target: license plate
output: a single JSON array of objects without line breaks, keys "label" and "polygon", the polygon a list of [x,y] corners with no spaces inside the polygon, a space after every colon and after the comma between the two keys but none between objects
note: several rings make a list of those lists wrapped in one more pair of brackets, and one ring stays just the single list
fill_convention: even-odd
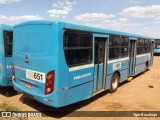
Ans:
[{"label": "license plate", "polygon": [[27,84],[26,82],[25,87],[31,90],[32,89],[32,85],[28,83]]},{"label": "license plate", "polygon": [[26,70],[26,78],[36,81],[40,82],[45,83],[45,73],[40,72],[27,69]]}]

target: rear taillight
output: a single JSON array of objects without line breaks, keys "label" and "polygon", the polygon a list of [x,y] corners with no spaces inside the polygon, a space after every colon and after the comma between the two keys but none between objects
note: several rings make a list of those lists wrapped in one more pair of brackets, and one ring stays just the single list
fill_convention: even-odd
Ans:
[{"label": "rear taillight", "polygon": [[14,80],[16,82],[15,72],[14,67],[14,65],[12,65],[12,80]]},{"label": "rear taillight", "polygon": [[55,75],[55,71],[51,71],[47,74],[46,79],[45,92],[46,96],[48,94],[51,94],[54,90],[54,81]]}]

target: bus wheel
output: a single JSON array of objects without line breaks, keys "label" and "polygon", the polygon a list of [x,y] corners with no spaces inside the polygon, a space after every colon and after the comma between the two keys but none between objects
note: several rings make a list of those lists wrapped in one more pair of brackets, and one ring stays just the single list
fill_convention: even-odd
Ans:
[{"label": "bus wheel", "polygon": [[118,88],[120,78],[118,74],[116,73],[114,73],[111,79],[111,82],[109,92],[112,93],[116,92]]},{"label": "bus wheel", "polygon": [[143,72],[143,73],[147,72],[147,67],[146,64]]},{"label": "bus wheel", "polygon": [[145,67],[143,73],[147,72],[148,68],[148,62],[146,62]]}]

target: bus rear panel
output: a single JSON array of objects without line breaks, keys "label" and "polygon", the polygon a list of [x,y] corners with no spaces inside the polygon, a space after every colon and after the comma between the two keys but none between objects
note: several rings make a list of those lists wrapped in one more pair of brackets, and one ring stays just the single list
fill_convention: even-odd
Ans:
[{"label": "bus rear panel", "polygon": [[12,51],[13,35],[13,26],[5,25],[0,25],[0,44],[1,42],[0,47],[0,86],[12,86],[12,71],[11,67],[12,63]]},{"label": "bus rear panel", "polygon": [[[55,77],[56,73],[55,68],[55,55],[56,51],[55,49],[56,43],[55,43],[53,38],[54,34],[53,29],[54,29],[50,22],[41,22],[37,24],[31,23],[26,23],[22,25],[16,26],[15,31],[15,38],[14,45],[15,43],[14,50],[14,59],[13,57],[14,63],[14,69],[15,73],[13,79],[16,84],[16,90],[23,92],[24,94],[28,94],[34,98],[40,101],[46,102],[48,104],[52,103],[54,94],[56,94],[55,89],[54,85],[55,83]],[[55,104],[55,100],[54,98],[54,102]],[[21,90],[18,89],[21,88]]]}]

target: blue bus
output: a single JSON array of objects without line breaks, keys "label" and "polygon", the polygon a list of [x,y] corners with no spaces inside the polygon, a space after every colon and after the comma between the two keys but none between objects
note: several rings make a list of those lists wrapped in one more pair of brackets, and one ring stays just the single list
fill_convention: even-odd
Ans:
[{"label": "blue bus", "polygon": [[160,39],[155,39],[155,45],[154,54],[156,55],[160,55]]},{"label": "blue bus", "polygon": [[12,86],[12,67],[11,69],[12,61],[12,51],[13,35],[13,26],[5,25],[0,25],[0,86]]},{"label": "blue bus", "polygon": [[121,32],[85,26],[71,24],[62,22],[54,21],[29,21],[24,23],[16,24],[14,32],[13,63],[13,83],[14,89],[33,98],[34,99],[46,105],[58,108],[64,106],[84,100],[90,98],[103,91],[108,90],[112,93],[116,91],[120,83],[127,80],[131,80],[133,76],[146,71],[153,63],[153,53],[154,49],[153,42],[153,38],[144,36]]}]

